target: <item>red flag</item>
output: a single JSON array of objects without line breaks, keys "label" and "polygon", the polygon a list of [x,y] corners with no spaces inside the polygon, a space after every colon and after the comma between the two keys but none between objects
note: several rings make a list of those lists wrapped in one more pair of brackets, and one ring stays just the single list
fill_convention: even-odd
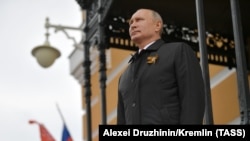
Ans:
[{"label": "red flag", "polygon": [[53,137],[48,131],[43,124],[36,122],[38,121],[30,120],[29,123],[32,124],[38,124],[40,129],[40,135],[41,141],[55,141],[55,139]]}]

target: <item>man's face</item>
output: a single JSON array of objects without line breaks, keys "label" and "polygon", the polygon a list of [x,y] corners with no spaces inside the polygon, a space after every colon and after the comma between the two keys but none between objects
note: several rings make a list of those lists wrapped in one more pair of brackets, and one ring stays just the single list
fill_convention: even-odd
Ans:
[{"label": "man's face", "polygon": [[129,33],[132,41],[137,44],[137,43],[141,43],[145,41],[149,40],[154,36],[155,32],[154,30],[155,28],[156,23],[153,19],[151,11],[143,9],[142,9],[133,14],[130,20],[129,25],[130,25],[129,29]]}]

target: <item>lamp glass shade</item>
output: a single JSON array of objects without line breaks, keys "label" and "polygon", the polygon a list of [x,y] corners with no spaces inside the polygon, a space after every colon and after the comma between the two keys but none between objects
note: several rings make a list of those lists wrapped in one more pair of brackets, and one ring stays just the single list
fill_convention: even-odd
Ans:
[{"label": "lamp glass shade", "polygon": [[48,68],[49,67],[53,64],[56,59],[60,57],[60,53],[57,49],[47,45],[41,45],[43,46],[38,46],[32,50],[32,54],[36,59],[39,64],[40,65],[44,68]]}]

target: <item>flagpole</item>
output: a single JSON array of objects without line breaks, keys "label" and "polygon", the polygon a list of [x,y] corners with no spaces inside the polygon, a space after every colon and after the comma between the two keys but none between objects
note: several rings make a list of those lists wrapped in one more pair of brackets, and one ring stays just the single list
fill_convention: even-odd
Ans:
[{"label": "flagpole", "polygon": [[63,125],[63,131],[62,140],[65,141],[73,141],[73,140],[67,128],[67,126],[65,120],[61,111],[58,104],[56,102],[56,106],[61,118],[63,122],[64,127]]},{"label": "flagpole", "polygon": [[56,106],[60,116],[64,124],[66,125],[66,123],[62,113],[60,109],[58,104],[56,102]]}]

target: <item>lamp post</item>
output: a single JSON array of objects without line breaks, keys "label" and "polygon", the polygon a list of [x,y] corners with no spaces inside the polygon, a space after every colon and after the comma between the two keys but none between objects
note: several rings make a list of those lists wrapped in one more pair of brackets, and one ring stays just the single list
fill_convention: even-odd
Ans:
[{"label": "lamp post", "polygon": [[67,30],[74,30],[83,31],[83,27],[82,26],[78,27],[63,26],[59,25],[54,25],[49,23],[49,18],[46,18],[45,26],[46,30],[46,32],[45,34],[46,38],[44,44],[42,45],[37,46],[33,49],[32,50],[32,54],[36,59],[40,66],[44,67],[42,68],[47,68],[51,66],[55,61],[56,59],[60,57],[61,54],[59,50],[54,47],[50,45],[49,38],[49,31],[48,33],[49,28],[54,28],[55,30],[55,32],[60,31],[61,31],[66,35],[68,39],[71,39],[74,43],[74,47],[78,49],[83,50],[82,44],[77,44],[77,43],[74,37],[70,36],[69,35],[66,31]]}]

